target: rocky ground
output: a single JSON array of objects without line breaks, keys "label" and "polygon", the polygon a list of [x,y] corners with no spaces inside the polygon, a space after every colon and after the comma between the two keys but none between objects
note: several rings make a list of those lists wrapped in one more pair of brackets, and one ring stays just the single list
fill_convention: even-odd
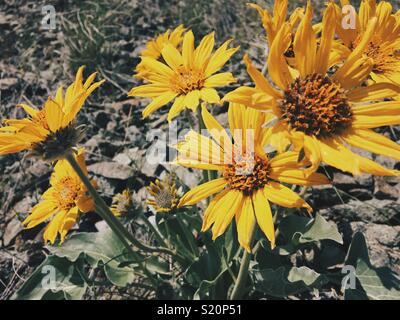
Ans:
[{"label": "rocky ground", "polygon": [[[263,39],[263,32],[255,13],[247,9],[244,0],[206,1],[150,0],[77,1],[52,1],[57,13],[55,30],[43,30],[40,23],[42,18],[40,1],[18,0],[5,0],[0,3],[0,120],[23,115],[14,105],[21,102],[39,106],[52,94],[60,83],[68,84],[72,80],[77,67],[84,64],[88,72],[99,71],[99,77],[107,80],[106,84],[91,97],[79,117],[79,122],[86,125],[87,135],[83,143],[88,152],[87,160],[90,173],[99,181],[101,190],[107,201],[111,201],[111,196],[129,186],[137,193],[136,201],[141,204],[146,197],[145,185],[172,168],[161,164],[150,165],[142,161],[151,141],[146,140],[146,134],[153,129],[167,130],[165,109],[145,121],[140,120],[140,113],[146,101],[127,97],[127,93],[132,86],[137,84],[132,76],[134,67],[138,62],[138,54],[148,39],[158,33],[182,23],[193,28],[197,35],[203,35],[212,30],[216,30],[219,44],[232,36],[237,44],[241,44],[241,50],[228,66],[243,83],[248,79],[240,59],[245,51],[261,63],[265,49]],[[306,197],[323,216],[338,224],[348,246],[353,233],[360,230],[366,235],[373,263],[377,266],[389,266],[400,274],[400,232],[400,180],[396,178],[375,178],[368,176],[354,177],[328,169],[329,175],[334,179],[333,187],[315,188],[307,193]],[[8,299],[45,257],[42,240],[43,226],[28,231],[21,229],[21,223],[47,186],[51,168],[42,162],[19,155],[0,157],[0,290],[0,299]],[[99,218],[92,213],[83,217],[79,230],[95,230]],[[187,185],[196,185],[198,176],[179,168],[176,173]],[[400,169],[400,164],[385,158],[365,154],[388,167]],[[384,132],[394,140],[400,140],[400,128],[382,128]],[[221,121],[226,121],[226,106],[213,110]],[[112,291],[98,293],[103,299],[119,294]],[[320,9],[322,1],[316,1]]]}]

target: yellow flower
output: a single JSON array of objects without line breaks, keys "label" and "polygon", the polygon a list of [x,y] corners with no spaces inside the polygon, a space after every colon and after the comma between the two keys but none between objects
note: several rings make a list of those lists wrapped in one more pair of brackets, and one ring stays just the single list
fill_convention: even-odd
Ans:
[{"label": "yellow flower", "polygon": [[176,147],[178,154],[176,164],[191,168],[220,171],[221,177],[203,184],[193,189],[184,195],[180,201],[179,207],[195,204],[213,195],[218,194],[210,203],[204,214],[202,231],[206,231],[212,226],[213,240],[222,235],[235,216],[237,227],[238,239],[242,247],[250,251],[251,234],[256,222],[274,247],[275,243],[275,234],[270,202],[289,208],[296,208],[303,207],[310,211],[311,207],[295,192],[280,183],[285,183],[309,186],[329,183],[326,177],[317,173],[307,174],[299,169],[308,163],[303,161],[299,162],[299,154],[295,152],[287,152],[270,159],[263,149],[271,131],[261,127],[269,115],[238,104],[231,104],[228,114],[230,130],[234,138],[234,144],[232,139],[214,117],[209,113],[203,104],[202,109],[203,120],[211,137],[201,135],[193,131],[189,132],[184,141],[179,143]]},{"label": "yellow flower", "polygon": [[177,205],[179,201],[178,190],[177,192],[176,186],[172,178],[173,177],[168,176],[168,177],[161,181],[157,179],[156,181],[151,183],[147,188],[148,191],[152,198],[146,201],[147,204],[153,207],[156,212],[161,213],[167,213],[177,208]]},{"label": "yellow flower", "polygon": [[133,202],[132,199],[132,191],[129,189],[125,189],[120,193],[116,194],[113,198],[113,205],[111,206],[111,210],[114,215],[118,217],[124,214],[129,212],[129,211],[132,207]]},{"label": "yellow flower", "polygon": [[[146,44],[146,48],[140,54],[141,58],[145,57],[149,57],[158,60],[161,56],[161,52],[163,48],[167,43],[172,45],[173,47],[177,48],[182,42],[183,37],[182,36],[186,29],[185,29],[183,25],[180,25],[172,31],[168,30],[164,33],[151,40]],[[140,62],[135,69],[136,73],[135,77],[140,78],[144,78],[149,75],[149,71],[143,62]]]},{"label": "yellow flower", "polygon": [[64,96],[62,87],[58,88],[55,98],[49,97],[42,109],[38,110],[24,104],[17,105],[23,108],[30,117],[22,119],[12,119],[4,121],[7,126],[0,128],[0,155],[15,153],[25,150],[29,150],[33,156],[38,156],[46,160],[52,161],[62,158],[66,151],[75,146],[81,138],[82,132],[76,125],[74,120],[89,95],[105,81],[93,83],[97,73],[91,74],[83,85],[82,80],[83,66],[77,71],[75,82],[68,87]]},{"label": "yellow flower", "polygon": [[400,109],[397,102],[383,100],[400,94],[399,87],[392,84],[382,83],[363,86],[373,66],[373,60],[363,54],[375,30],[377,19],[371,19],[359,44],[342,65],[330,68],[330,54],[335,31],[336,12],[333,3],[329,3],[323,18],[322,34],[319,47],[312,26],[312,8],[310,2],[304,17],[296,33],[294,45],[296,68],[290,67],[283,55],[291,38],[291,28],[288,23],[280,30],[272,46],[269,58],[269,74],[279,89],[275,88],[251,63],[246,55],[245,60],[248,72],[256,84],[255,88],[241,87],[226,95],[223,100],[242,103],[251,107],[272,112],[278,119],[272,130],[275,138],[271,142],[281,153],[291,141],[298,151],[302,150],[313,164],[312,169],[316,169],[322,162],[352,174],[368,173],[379,175],[398,175],[399,171],[386,169],[375,162],[350,151],[345,144],[400,160],[400,145],[370,129],[382,126],[400,124]]},{"label": "yellow flower", "polygon": [[[288,13],[288,0],[275,0],[272,15],[268,10],[264,9],[257,4],[249,3],[249,7],[257,10],[261,18],[263,26],[266,32],[269,46],[271,46],[278,32],[283,26],[285,24]],[[294,27],[296,27],[304,14],[304,10],[301,8],[296,8],[290,16],[288,22]]]},{"label": "yellow flower", "polygon": [[[337,5],[338,17],[338,22],[337,33],[346,48],[342,51],[348,55],[357,47],[367,30],[370,19],[374,17],[378,19],[375,31],[368,44],[363,51],[365,55],[372,59],[372,68],[370,76],[376,83],[387,82],[391,82],[400,85],[400,11],[395,14],[392,13],[392,5],[386,1],[382,1],[378,4],[373,0],[363,0],[360,6],[359,12],[355,17],[355,29],[344,29],[342,21],[345,17],[340,14],[341,10]],[[342,6],[349,5],[350,1],[346,0],[342,0]]]},{"label": "yellow flower", "polygon": [[[78,216],[82,213],[86,213],[95,209],[93,200],[87,194],[86,188],[76,173],[66,160],[59,160],[56,165],[50,180],[50,187],[42,196],[42,201],[33,208],[31,214],[21,223],[28,228],[32,228],[50,219],[51,219],[47,226],[43,235],[45,242],[50,241],[53,245],[58,234],[62,244],[69,230],[73,227],[77,220]],[[83,149],[79,149],[76,158],[82,170],[87,174]],[[91,184],[95,185],[94,180]]]},{"label": "yellow flower", "polygon": [[161,52],[163,58],[166,63],[163,63],[151,57],[142,57],[142,64],[152,72],[149,76],[144,78],[150,83],[132,89],[129,93],[130,96],[135,96],[148,97],[154,99],[142,112],[144,119],[158,109],[172,101],[174,101],[168,115],[169,122],[186,107],[194,111],[197,109],[200,100],[212,103],[220,103],[220,98],[217,92],[214,88],[226,85],[235,81],[231,73],[227,72],[216,74],[239,48],[232,48],[228,49],[231,40],[227,41],[218,49],[212,54],[214,43],[214,33],[209,34],[203,38],[196,50],[194,44],[194,36],[192,31],[188,31],[184,37],[182,47],[182,53],[171,44],[165,44]]}]

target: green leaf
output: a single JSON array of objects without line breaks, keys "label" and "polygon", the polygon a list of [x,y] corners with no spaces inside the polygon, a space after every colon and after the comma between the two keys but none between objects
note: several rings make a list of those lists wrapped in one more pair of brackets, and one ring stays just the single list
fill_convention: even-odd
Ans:
[{"label": "green leaf", "polygon": [[318,273],[306,267],[299,267],[301,268],[294,267],[293,268],[282,266],[277,269],[264,269],[257,271],[256,269],[253,273],[253,281],[257,290],[271,296],[281,298],[311,290],[315,288],[319,288],[329,282],[326,276]]},{"label": "green leaf", "polygon": [[33,273],[29,278],[12,298],[18,300],[41,300],[39,299],[58,300],[64,299],[71,300],[80,300],[83,296],[86,290],[87,286],[80,269],[81,261],[72,262],[67,259],[54,256],[48,256],[45,260]]},{"label": "green leaf", "polygon": [[184,257],[184,263],[183,267],[186,268],[199,256],[199,250],[197,240],[193,233],[198,233],[197,228],[201,227],[201,220],[200,218],[185,212],[178,212],[176,216],[160,215],[160,214],[156,216],[156,221],[158,229],[164,238],[167,239],[182,257]]},{"label": "green leaf", "polygon": [[345,300],[363,300],[367,299],[372,300],[400,300],[400,277],[389,268],[375,268],[371,265],[369,257],[368,250],[365,238],[362,233],[358,232],[354,235],[346,260],[346,265],[350,265],[354,267],[357,280],[355,288],[347,288],[345,291]]},{"label": "green leaf", "polygon": [[[227,296],[229,289],[233,282],[232,278],[228,271],[228,264],[231,265],[232,259],[228,255],[225,245],[228,240],[223,236],[215,241],[212,241],[209,233],[205,233],[203,237],[207,250],[202,253],[191,265],[185,272],[185,281],[195,289],[193,299],[208,299],[212,300],[217,299],[227,299]],[[237,272],[237,265],[233,264],[232,268],[234,273]],[[229,239],[232,236],[228,236]]]},{"label": "green leaf", "polygon": [[74,234],[59,247],[48,246],[49,251],[56,256],[66,258],[73,262],[77,260],[81,254],[84,254],[87,262],[93,267],[99,267],[104,266],[104,270],[107,277],[112,283],[118,286],[125,286],[133,281],[135,277],[132,267],[120,266],[127,261],[132,261],[132,259],[129,255],[125,253],[123,245],[111,229],[108,228],[96,233],[78,233]]},{"label": "green leaf", "polygon": [[[294,215],[286,216],[281,222],[279,226],[280,231],[289,242],[289,245],[297,247],[298,245],[316,242],[323,240],[332,240],[343,245],[343,240],[335,225],[330,223],[324,219],[321,215],[317,214],[314,219],[311,219]],[[285,249],[290,251],[290,247]]]}]

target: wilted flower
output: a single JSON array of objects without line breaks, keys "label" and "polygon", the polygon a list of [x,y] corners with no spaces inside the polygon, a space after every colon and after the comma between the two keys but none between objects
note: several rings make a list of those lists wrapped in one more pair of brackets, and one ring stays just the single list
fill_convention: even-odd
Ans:
[{"label": "wilted flower", "polygon": [[219,103],[220,98],[217,92],[214,88],[224,86],[235,81],[231,73],[227,72],[216,74],[239,48],[232,48],[228,49],[231,40],[226,41],[223,45],[212,54],[214,46],[214,33],[211,33],[204,37],[197,48],[195,50],[194,43],[195,39],[191,30],[184,35],[181,53],[177,48],[170,44],[166,43],[161,51],[162,57],[166,63],[158,61],[154,58],[148,57],[142,57],[142,65],[151,72],[143,78],[151,83],[134,88],[129,92],[129,96],[135,96],[148,97],[153,99],[151,103],[143,110],[142,114],[144,118],[148,117],[152,113],[172,101],[174,101],[168,115],[169,122],[186,107],[194,111],[196,110],[199,104],[200,100],[212,103]]},{"label": "wilted flower", "polygon": [[157,180],[149,184],[151,185],[147,187],[148,192],[152,197],[146,201],[147,204],[153,207],[156,212],[161,213],[167,213],[177,208],[178,203],[179,201],[179,197],[176,185],[171,176],[167,176],[164,180]]},{"label": "wilted flower", "polygon": [[113,203],[111,207],[111,210],[114,215],[118,217],[125,214],[129,212],[129,211],[132,207],[133,203],[132,196],[132,191],[128,188],[117,194],[113,197]]},{"label": "wilted flower", "polygon": [[[172,31],[168,30],[164,33],[151,40],[146,44],[146,48],[139,54],[141,58],[145,57],[149,57],[158,60],[161,56],[161,52],[165,45],[169,44],[176,48],[182,43],[183,38],[182,36],[186,29],[185,29],[183,25],[180,25]],[[145,64],[141,62],[137,65],[135,70],[136,72],[135,77],[140,78],[144,78],[150,74],[150,69],[146,68]]]},{"label": "wilted flower", "polygon": [[22,119],[12,119],[4,121],[7,126],[0,128],[0,155],[14,153],[29,149],[31,155],[39,157],[45,160],[52,161],[60,159],[73,147],[79,142],[82,136],[82,132],[81,128],[76,126],[75,117],[82,107],[85,101],[92,92],[101,85],[104,81],[93,83],[96,73],[89,76],[85,83],[82,82],[83,67],[80,67],[76,75],[75,82],[69,86],[64,95],[61,86],[57,91],[55,98],[49,97],[42,109],[38,110],[24,104],[18,105],[23,108],[30,117]]},{"label": "wilted flower", "polygon": [[373,60],[363,54],[373,36],[377,22],[376,18],[370,20],[360,42],[343,64],[332,67],[332,56],[328,55],[332,48],[335,32],[336,12],[333,2],[329,3],[323,18],[322,34],[319,45],[312,24],[312,9],[310,1],[306,13],[296,33],[294,42],[295,62],[296,68],[289,67],[284,54],[291,40],[291,26],[287,24],[280,30],[272,45],[268,63],[270,76],[280,90],[276,89],[251,63],[246,55],[245,60],[248,72],[256,84],[255,88],[241,87],[225,96],[224,100],[245,104],[250,107],[271,112],[278,118],[272,130],[274,136],[273,143],[281,153],[291,142],[297,151],[302,151],[313,164],[314,171],[322,161],[343,171],[355,174],[368,173],[378,175],[399,175],[399,171],[387,169],[375,162],[350,151],[345,144],[400,160],[400,146],[382,135],[370,130],[382,126],[400,124],[400,109],[397,102],[383,100],[398,96],[400,92],[399,87],[389,83],[364,85],[373,67]]},{"label": "wilted flower", "polygon": [[[270,159],[263,149],[271,131],[262,127],[267,115],[242,105],[232,104],[228,112],[230,129],[234,137],[234,145],[230,136],[204,106],[202,112],[203,120],[212,138],[206,137],[193,131],[189,132],[184,141],[179,143],[176,148],[179,152],[176,163],[183,166],[191,168],[220,171],[222,177],[203,184],[186,193],[179,202],[179,207],[196,204],[200,201],[218,193],[210,203],[204,214],[203,231],[208,230],[212,225],[213,240],[223,234],[235,216],[238,236],[241,246],[250,251],[251,235],[255,225],[256,221],[271,243],[271,247],[275,247],[275,234],[270,202],[286,207],[293,208],[303,207],[310,211],[311,207],[295,192],[280,183],[285,183],[309,186],[330,183],[326,177],[318,173],[306,174],[301,168],[308,163],[298,161],[300,155],[295,152],[287,152]],[[249,143],[254,144],[254,150],[250,153]],[[245,134],[249,129],[254,134],[250,137]],[[234,131],[239,129],[239,135]]]},{"label": "wilted flower", "polygon": [[[43,236],[45,241],[50,241],[53,245],[58,234],[62,244],[68,232],[75,224],[80,214],[95,210],[94,201],[88,196],[86,188],[67,160],[59,160],[56,165],[50,180],[50,187],[42,196],[42,201],[33,208],[31,213],[22,223],[28,228],[32,228],[50,219]],[[79,149],[75,158],[86,175],[87,173],[83,149]],[[95,180],[91,182],[95,186]]]}]

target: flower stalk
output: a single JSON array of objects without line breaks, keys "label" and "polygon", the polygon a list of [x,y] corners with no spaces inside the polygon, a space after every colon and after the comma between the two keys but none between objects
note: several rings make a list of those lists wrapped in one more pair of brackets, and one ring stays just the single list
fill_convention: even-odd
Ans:
[{"label": "flower stalk", "polygon": [[[239,271],[233,290],[230,297],[230,300],[237,300],[242,298],[248,274],[251,257],[251,251],[247,251],[245,248],[244,251]],[[253,241],[253,239],[255,235],[256,229],[255,223],[252,228],[252,230],[250,240],[250,245]]]},{"label": "flower stalk", "polygon": [[90,182],[88,178],[79,166],[79,165],[74,158],[72,153],[70,151],[66,157],[66,159],[78,175],[87,188],[90,194],[93,198],[96,204],[96,211],[106,222],[119,238],[128,250],[133,251],[129,243],[129,242],[139,249],[144,251],[151,252],[156,252],[165,253],[174,256],[176,255],[176,252],[170,249],[166,248],[157,248],[146,245],[135,239],[133,235],[124,227],[120,221],[116,218],[107,205]]},{"label": "flower stalk", "polygon": [[[152,283],[155,287],[157,284],[154,278],[150,273],[136,253],[131,246],[127,240],[133,238],[116,217],[112,213],[108,206],[100,196],[86,175],[82,170],[77,162],[74,157],[72,152],[68,152],[66,155],[66,159],[71,166],[77,174],[83,183],[94,200],[95,201],[96,211],[101,217],[106,222],[122,243],[127,250],[136,260],[146,276]],[[129,235],[129,238],[126,236]]]}]

